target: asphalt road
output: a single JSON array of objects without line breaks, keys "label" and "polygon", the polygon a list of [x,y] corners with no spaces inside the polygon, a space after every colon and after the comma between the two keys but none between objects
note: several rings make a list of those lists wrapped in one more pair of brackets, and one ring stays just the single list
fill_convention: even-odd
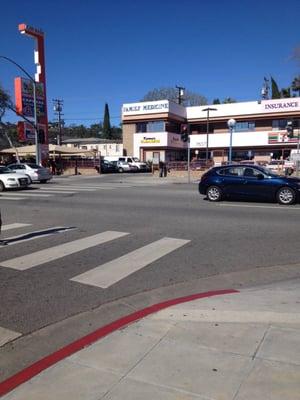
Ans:
[{"label": "asphalt road", "polygon": [[[39,236],[23,241],[19,238],[0,248],[0,327],[24,335],[82,312],[94,309],[102,304],[155,289],[227,273],[273,266],[292,266],[300,262],[299,234],[300,204],[288,207],[268,203],[224,202],[215,204],[207,201],[198,193],[196,184],[174,183],[153,178],[148,175],[109,175],[90,178],[85,177],[61,178],[46,185],[34,185],[34,189],[25,193],[34,194],[23,200],[7,200],[8,192],[0,197],[0,204],[4,225],[19,223],[29,225],[2,232],[2,238],[10,238],[55,227],[75,228],[46,236]],[[116,281],[107,288],[81,283],[73,278],[104,264],[110,269],[114,267],[115,260],[124,256],[118,263],[129,268],[136,266],[136,271]],[[56,259],[58,253],[57,246],[99,234],[108,231],[122,232],[122,236],[79,251],[75,249],[73,253]],[[36,260],[40,251],[48,248],[54,259],[24,270],[19,270],[5,265],[8,261],[33,254],[32,259]],[[175,248],[158,258],[161,250],[151,245],[163,238],[179,239],[175,244]],[[48,197],[36,197],[35,194],[48,194],[55,187],[55,191]],[[150,247],[139,255],[139,249],[149,245]],[[78,184],[82,187],[92,191],[78,191]],[[73,193],[59,191],[68,187]]]}]

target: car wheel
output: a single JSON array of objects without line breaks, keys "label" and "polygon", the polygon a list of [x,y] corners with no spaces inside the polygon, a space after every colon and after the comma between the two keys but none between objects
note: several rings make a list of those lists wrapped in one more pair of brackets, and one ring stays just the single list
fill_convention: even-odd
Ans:
[{"label": "car wheel", "polygon": [[31,177],[29,175],[25,175],[27,176],[29,180],[29,184],[32,184],[33,183]]},{"label": "car wheel", "polygon": [[283,187],[278,190],[277,195],[276,197],[279,204],[288,205],[292,204],[294,203],[296,199],[296,195],[293,189],[292,189],[288,187]]},{"label": "car wheel", "polygon": [[206,194],[209,201],[220,201],[222,197],[222,193],[221,189],[217,186],[210,186],[207,190]]},{"label": "car wheel", "polygon": [[0,182],[0,192],[3,192],[5,189],[4,183],[1,181]]},{"label": "car wheel", "polygon": [[124,171],[123,168],[119,167],[121,168],[118,168],[118,172],[121,173],[125,172]]},{"label": "car wheel", "polygon": [[45,179],[41,180],[40,179],[40,183],[47,183],[47,180]]}]

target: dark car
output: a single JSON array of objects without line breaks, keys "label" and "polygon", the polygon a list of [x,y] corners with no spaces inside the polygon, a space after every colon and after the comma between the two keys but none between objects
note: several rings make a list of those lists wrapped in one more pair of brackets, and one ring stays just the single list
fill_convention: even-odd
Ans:
[{"label": "dark car", "polygon": [[118,172],[117,168],[116,167],[113,163],[106,160],[101,160],[101,173],[114,173]]},{"label": "dark car", "polygon": [[202,177],[199,184],[199,190],[200,194],[206,195],[209,201],[219,201],[226,197],[234,197],[240,199],[249,199],[269,201],[276,201],[281,204],[287,205],[292,204],[299,200],[300,194],[300,179],[291,177],[287,177],[281,176],[261,166],[236,164],[224,166],[215,167],[206,172]]}]

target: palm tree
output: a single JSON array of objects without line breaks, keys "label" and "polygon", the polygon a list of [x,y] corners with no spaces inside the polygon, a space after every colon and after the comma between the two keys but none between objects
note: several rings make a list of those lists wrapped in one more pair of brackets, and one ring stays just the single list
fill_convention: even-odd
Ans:
[{"label": "palm tree", "polygon": [[300,95],[300,75],[297,76],[293,79],[291,87],[293,92],[298,92],[299,97]]}]

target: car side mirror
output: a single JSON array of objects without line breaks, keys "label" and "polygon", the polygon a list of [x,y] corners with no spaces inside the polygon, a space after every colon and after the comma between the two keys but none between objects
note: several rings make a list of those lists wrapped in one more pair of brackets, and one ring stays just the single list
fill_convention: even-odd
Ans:
[{"label": "car side mirror", "polygon": [[257,177],[258,180],[260,180],[264,179],[264,175],[262,174],[258,174]]}]

